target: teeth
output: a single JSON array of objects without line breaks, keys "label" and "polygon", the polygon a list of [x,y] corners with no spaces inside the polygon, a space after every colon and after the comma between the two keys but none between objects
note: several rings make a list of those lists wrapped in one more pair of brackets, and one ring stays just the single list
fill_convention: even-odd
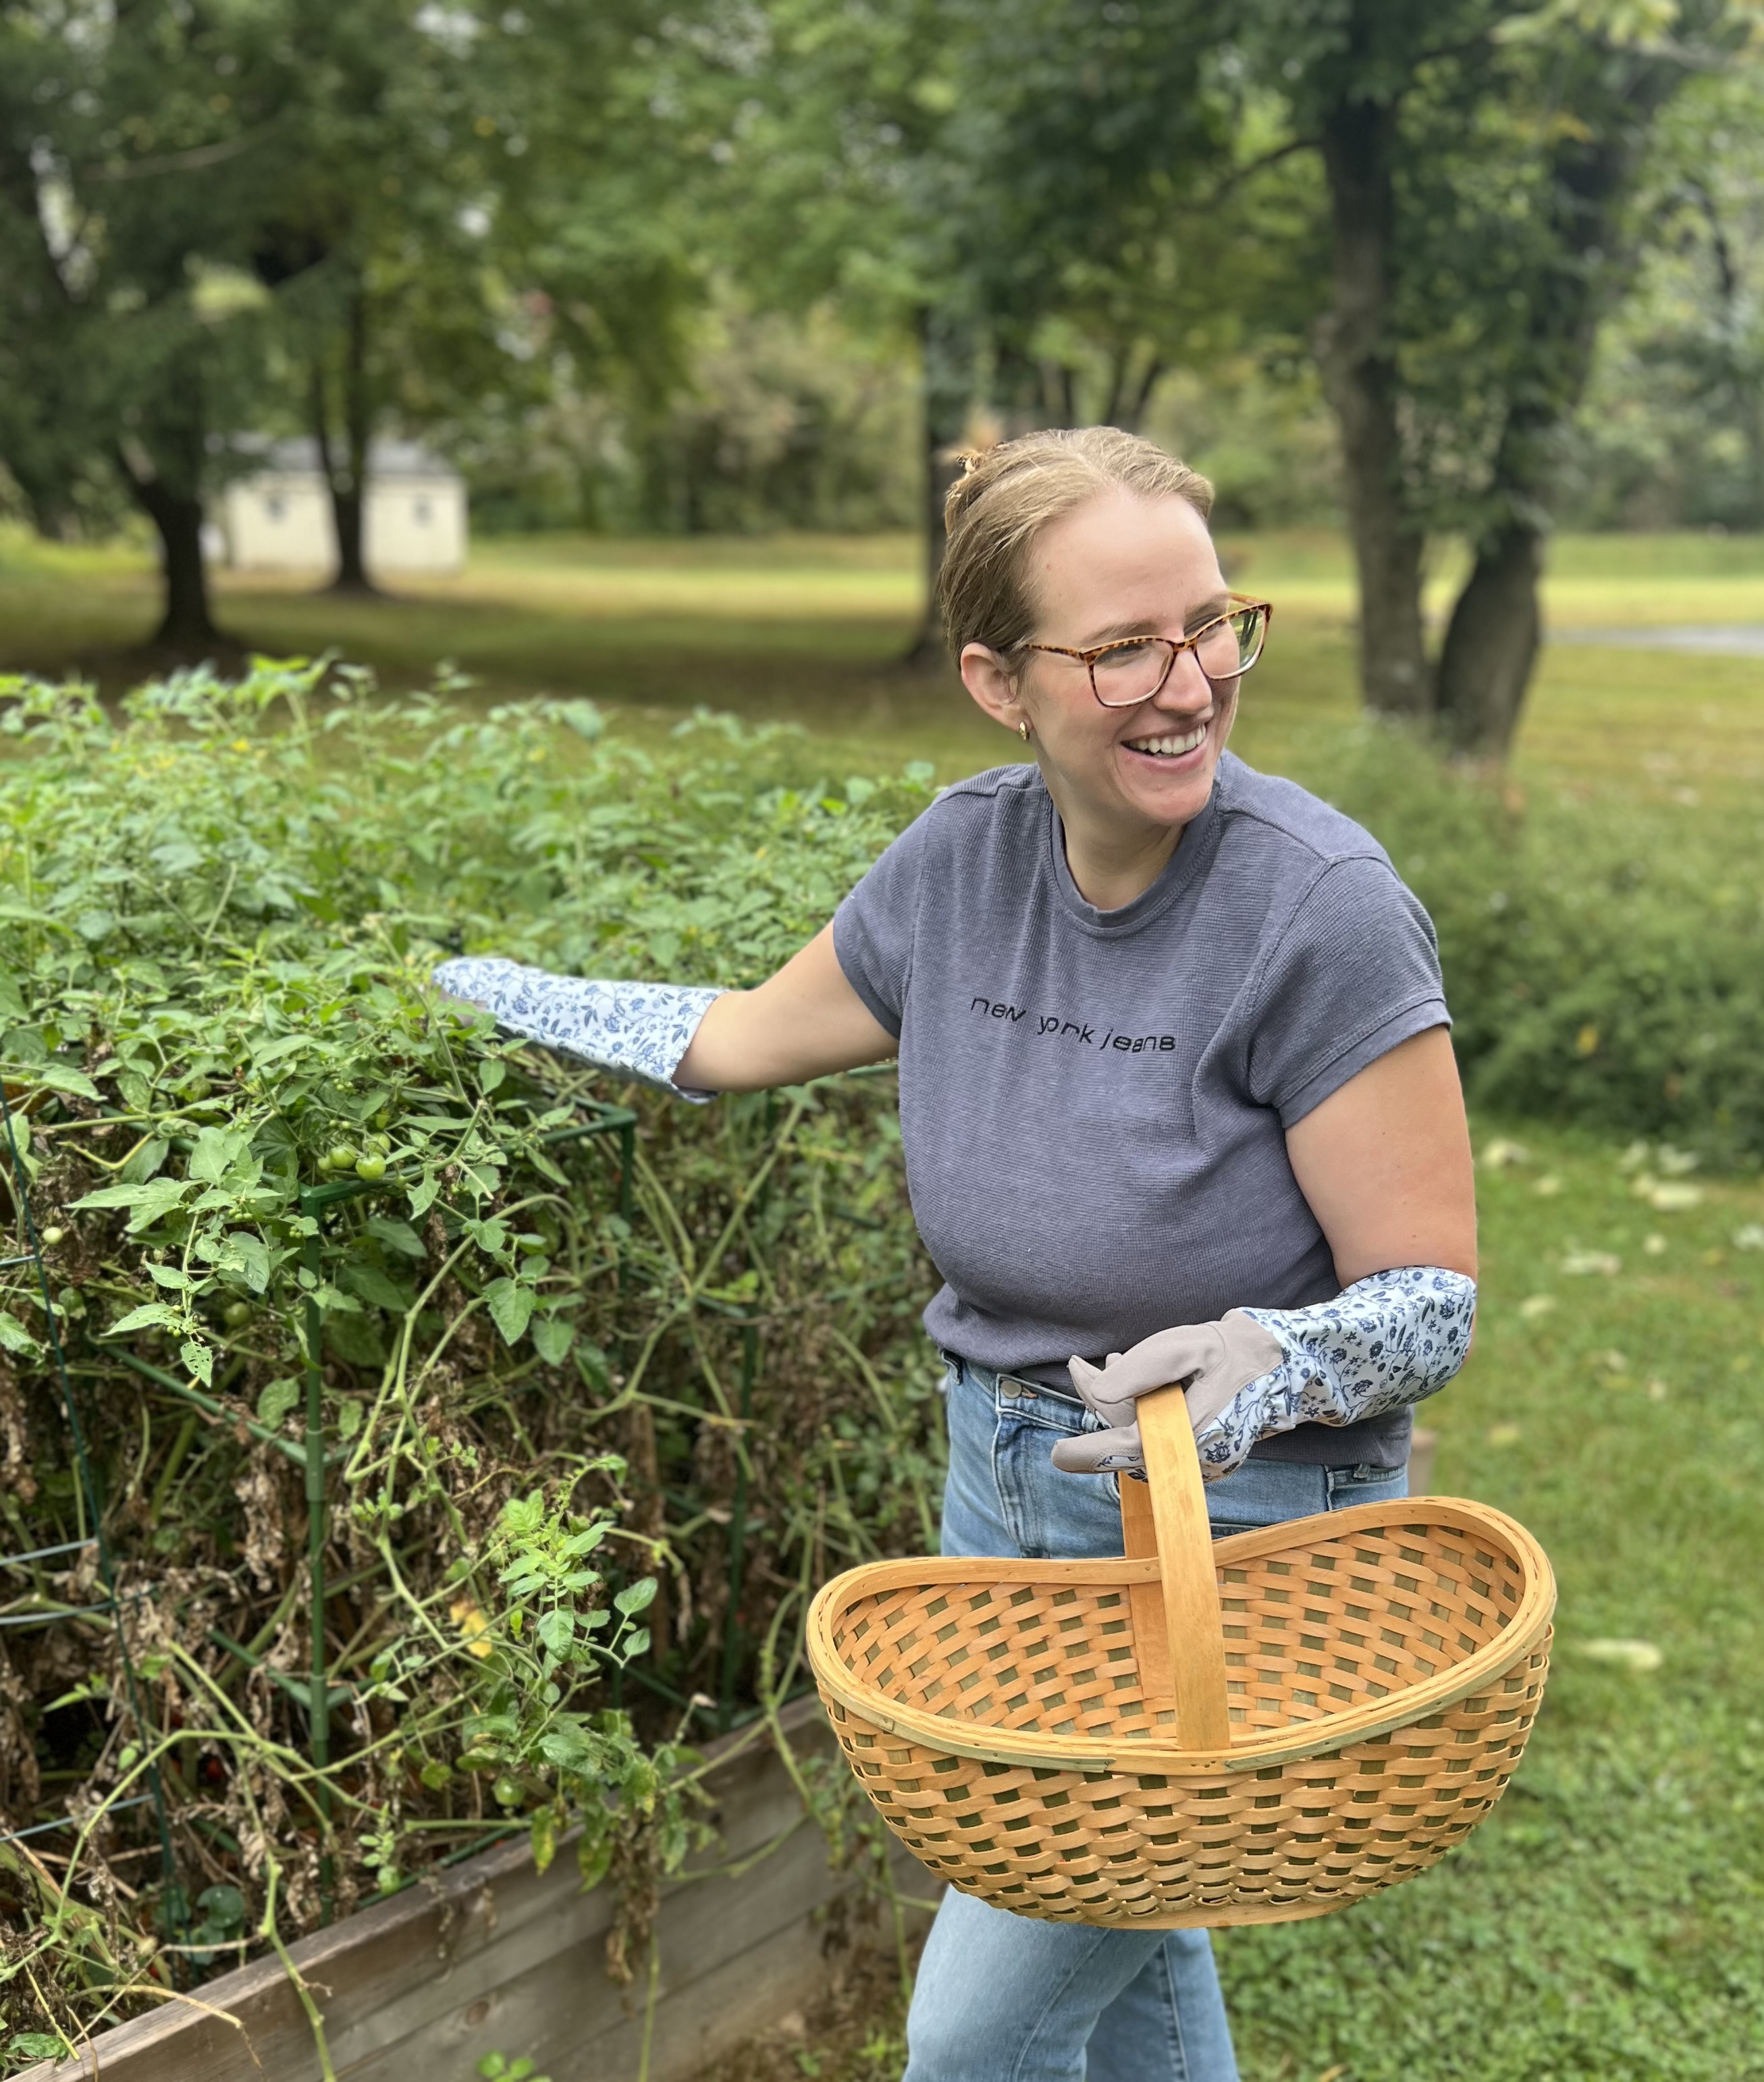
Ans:
[{"label": "teeth", "polygon": [[1208,727],[1203,723],[1183,736],[1169,735],[1130,741],[1128,748],[1155,757],[1174,757],[1181,756],[1198,748],[1206,739]]}]

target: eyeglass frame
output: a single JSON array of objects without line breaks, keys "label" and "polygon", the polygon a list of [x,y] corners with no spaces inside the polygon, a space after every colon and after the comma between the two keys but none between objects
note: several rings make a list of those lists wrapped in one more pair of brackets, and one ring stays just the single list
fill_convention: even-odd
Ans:
[{"label": "eyeglass frame", "polygon": [[[1139,706],[1160,693],[1175,668],[1177,660],[1185,651],[1195,651],[1197,665],[1212,687],[1220,684],[1200,665],[1197,647],[1214,629],[1231,618],[1230,612],[1214,617],[1184,639],[1151,635],[1114,639],[1101,645],[1080,649],[1025,640],[1011,648],[1019,651],[1036,651],[1072,658],[1085,664],[1094,698],[1106,709],[1122,709]],[[1150,692],[1128,702],[1111,702],[1103,700],[1095,679],[1095,663],[1112,650],[1149,641],[1159,642],[1169,646],[1169,659],[1164,674]],[[1237,679],[1252,668],[1263,654],[1274,610],[1273,603],[1230,592],[1226,597],[1237,609],[1254,609],[1263,615],[1262,639],[1252,659],[1221,679]]]}]

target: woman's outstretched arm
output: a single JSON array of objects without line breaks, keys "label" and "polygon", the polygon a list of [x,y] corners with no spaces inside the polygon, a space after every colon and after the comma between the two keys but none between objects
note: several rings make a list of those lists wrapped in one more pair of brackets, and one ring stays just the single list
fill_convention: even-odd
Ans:
[{"label": "woman's outstretched arm", "polygon": [[898,1043],[873,1016],[846,979],[835,954],[832,926],[829,925],[768,980],[751,990],[726,992],[711,1003],[674,1076],[678,1085],[698,1090],[743,1092],[794,1083],[893,1057]]},{"label": "woman's outstretched arm", "polygon": [[439,965],[432,979],[444,997],[491,1012],[501,1028],[691,1099],[794,1083],[892,1056],[897,1046],[848,983],[836,959],[830,925],[768,980],[752,990],[721,992],[706,987],[558,976],[497,957],[457,956]]}]

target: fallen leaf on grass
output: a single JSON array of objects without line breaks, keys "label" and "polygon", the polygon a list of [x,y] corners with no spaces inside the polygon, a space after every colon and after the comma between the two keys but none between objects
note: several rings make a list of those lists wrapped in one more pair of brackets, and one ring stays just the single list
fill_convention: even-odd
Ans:
[{"label": "fallen leaf on grass", "polygon": [[1764,1250],[1764,1224],[1746,1224],[1732,1233],[1732,1243],[1736,1249],[1745,1250]]},{"label": "fallen leaf on grass", "polygon": [[1536,1180],[1530,1189],[1535,1195],[1540,1197],[1554,1197],[1559,1195],[1563,1189],[1561,1179],[1556,1174],[1547,1174]]},{"label": "fallen leaf on grass", "polygon": [[1648,1383],[1647,1393],[1650,1399],[1656,1402],[1663,1402],[1669,1397],[1669,1391],[1668,1384],[1665,1380],[1653,1377]]},{"label": "fallen leaf on grass", "polygon": [[1629,1363],[1626,1355],[1619,1350],[1611,1349],[1599,1355],[1598,1363],[1608,1374],[1615,1376],[1627,1376],[1629,1370]]},{"label": "fallen leaf on grass", "polygon": [[1652,1233],[1644,1239],[1643,1247],[1644,1253],[1651,1257],[1657,1257],[1665,1254],[1668,1248],[1667,1238],[1657,1233]]},{"label": "fallen leaf on grass", "polygon": [[1494,1170],[1527,1163],[1530,1160],[1529,1151],[1519,1142],[1505,1138],[1496,1138],[1485,1145],[1480,1159],[1481,1168]]},{"label": "fallen leaf on grass", "polygon": [[1492,1426],[1486,1435],[1488,1444],[1496,1447],[1506,1447],[1518,1443],[1522,1436],[1521,1427],[1513,1422],[1503,1422]]},{"label": "fallen leaf on grass", "polygon": [[1703,1187],[1678,1180],[1661,1180],[1645,1172],[1637,1177],[1631,1189],[1635,1196],[1644,1200],[1658,1212],[1673,1212],[1687,1211],[1701,1204],[1704,1195]]},{"label": "fallen leaf on grass", "polygon": [[1519,1304],[1518,1312],[1522,1320],[1527,1323],[1535,1323],[1550,1313],[1556,1305],[1556,1298],[1551,1295],[1542,1293],[1530,1296]]},{"label": "fallen leaf on grass", "polygon": [[1622,1259],[1617,1254],[1596,1250],[1571,1250],[1563,1255],[1560,1269],[1564,1274],[1572,1276],[1596,1275],[1614,1278],[1622,1271]]},{"label": "fallen leaf on grass", "polygon": [[1652,1672],[1661,1667],[1664,1658],[1661,1648],[1651,1642],[1642,1639],[1610,1637],[1589,1640],[1577,1645],[1578,1653],[1585,1658],[1639,1673]]}]

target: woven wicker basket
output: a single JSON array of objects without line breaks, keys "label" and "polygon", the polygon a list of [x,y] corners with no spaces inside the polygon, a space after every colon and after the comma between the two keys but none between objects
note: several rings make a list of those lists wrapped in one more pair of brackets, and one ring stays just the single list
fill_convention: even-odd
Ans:
[{"label": "woven wicker basket", "polygon": [[1122,1481],[1125,1558],[1114,1561],[911,1560],[860,1566],[827,1584],[810,1608],[807,1646],[823,1699],[847,1759],[885,1821],[933,1873],[995,1906],[1034,1918],[1117,1927],[1169,1928],[1282,1921],[1328,1912],[1425,1869],[1488,1814],[1518,1763],[1546,1678],[1555,1585],[1546,1556],[1525,1530],[1501,1513],[1462,1499],[1430,1498],[1364,1505],[1213,1542],[1191,1431],[1179,1391],[1139,1403],[1149,1480]]}]

